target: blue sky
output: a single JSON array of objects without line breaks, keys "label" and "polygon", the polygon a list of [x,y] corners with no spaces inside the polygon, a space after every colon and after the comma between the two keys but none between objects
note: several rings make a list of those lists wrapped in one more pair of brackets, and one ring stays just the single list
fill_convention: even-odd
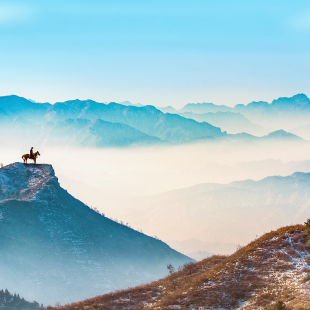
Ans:
[{"label": "blue sky", "polygon": [[36,1],[27,0],[19,1],[0,1],[0,95],[16,94],[39,101],[55,102],[78,98],[120,102],[126,100],[159,106],[171,105],[179,108],[189,102],[208,102],[231,105],[258,100],[270,101],[275,98],[303,92],[310,96],[309,70],[310,66],[310,1],[242,1],[208,0],[174,1],[96,0]]}]

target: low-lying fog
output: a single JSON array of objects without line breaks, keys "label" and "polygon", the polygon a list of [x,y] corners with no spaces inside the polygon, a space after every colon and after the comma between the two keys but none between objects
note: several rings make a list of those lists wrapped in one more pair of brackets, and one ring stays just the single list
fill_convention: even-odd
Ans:
[{"label": "low-lying fog", "polygon": [[[257,180],[274,175],[289,175],[296,171],[310,172],[310,142],[264,142],[246,143],[222,141],[174,146],[136,148],[108,149],[51,148],[33,145],[35,150],[39,150],[42,156],[38,158],[38,163],[45,163],[52,164],[59,179],[61,186],[74,196],[93,208],[95,207],[109,217],[127,222],[135,229],[141,229],[144,233],[157,236],[183,252],[190,253],[199,251],[227,253],[233,251],[239,242],[251,241],[255,236],[264,233],[266,226],[249,233],[247,238],[241,238],[227,236],[227,240],[223,241],[221,236],[217,241],[216,234],[197,236],[196,231],[179,229],[177,237],[166,229],[161,232],[159,224],[151,226],[139,217],[139,208],[143,209],[145,203],[154,199],[149,197],[140,205],[136,204],[134,210],[134,222],[130,213],[135,197],[153,195],[202,183],[212,182],[225,184],[233,181],[250,179]],[[4,165],[21,160],[21,156],[30,150],[23,148],[1,147],[0,161]],[[279,223],[274,223],[269,229],[276,229]],[[240,218],[238,225],[242,225],[246,218]],[[225,250],[221,244],[227,244]]]}]

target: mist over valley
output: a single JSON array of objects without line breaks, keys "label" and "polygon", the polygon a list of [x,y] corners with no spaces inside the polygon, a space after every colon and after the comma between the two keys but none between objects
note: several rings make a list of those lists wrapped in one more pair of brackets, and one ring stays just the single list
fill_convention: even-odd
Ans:
[{"label": "mist over valley", "polygon": [[[53,104],[35,102],[16,96],[0,97],[1,131],[0,161],[4,166],[0,170],[1,184],[0,191],[2,253],[0,257],[2,269],[2,287],[21,294],[27,299],[46,304],[67,303],[142,284],[164,277],[168,274],[167,265],[176,268],[213,255],[228,255],[268,231],[287,225],[302,223],[309,215],[310,155],[310,143],[306,134],[297,135],[294,129],[297,123],[307,126],[309,99],[304,95],[297,95],[290,98],[281,98],[270,103],[253,103],[232,108],[210,104],[194,104],[166,113],[152,106],[96,102],[91,100],[75,100]],[[28,152],[30,145],[41,152],[35,167],[30,160],[27,167],[21,163],[21,156]],[[277,121],[271,119],[279,114]],[[20,270],[18,278],[15,270]]]}]

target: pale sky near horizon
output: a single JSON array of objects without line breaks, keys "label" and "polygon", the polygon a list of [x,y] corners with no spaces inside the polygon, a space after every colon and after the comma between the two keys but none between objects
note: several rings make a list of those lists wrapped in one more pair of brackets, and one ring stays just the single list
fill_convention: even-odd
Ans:
[{"label": "pale sky near horizon", "polygon": [[132,102],[160,106],[170,105],[179,108],[190,102],[208,102],[230,105],[262,100],[270,102],[275,98],[302,93],[310,96],[309,70],[310,66],[310,2],[305,0],[299,1],[252,1],[170,0],[94,0],[86,1],[74,0],[58,1],[12,0],[0,1],[0,96],[14,94],[41,102],[53,102],[74,99],[92,99],[97,101],[118,102],[128,100]]}]

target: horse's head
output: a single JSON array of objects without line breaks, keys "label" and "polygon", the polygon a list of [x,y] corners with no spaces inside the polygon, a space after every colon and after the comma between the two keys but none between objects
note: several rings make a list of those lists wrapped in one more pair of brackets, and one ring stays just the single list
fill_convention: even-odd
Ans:
[{"label": "horse's head", "polygon": [[38,150],[35,154],[35,156],[39,156],[38,155],[40,156],[40,154]]}]

